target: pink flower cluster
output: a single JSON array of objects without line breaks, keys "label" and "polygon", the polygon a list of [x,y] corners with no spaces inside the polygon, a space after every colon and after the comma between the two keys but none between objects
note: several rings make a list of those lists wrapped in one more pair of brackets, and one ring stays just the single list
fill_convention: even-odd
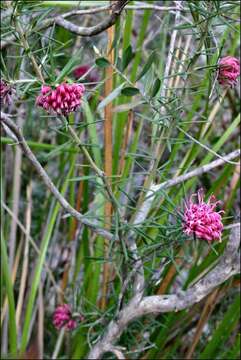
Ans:
[{"label": "pink flower cluster", "polygon": [[12,101],[12,90],[11,86],[7,84],[4,80],[0,80],[0,97],[1,105],[9,105]]},{"label": "pink flower cluster", "polygon": [[218,72],[218,83],[224,86],[228,86],[233,87],[237,82],[237,78],[239,77],[240,73],[240,63],[238,59],[234,57],[228,56],[223,58],[219,61]]},{"label": "pink flower cluster", "polygon": [[216,201],[215,197],[213,196],[210,197],[207,203],[204,202],[203,197],[203,192],[201,188],[197,193],[198,199],[198,203],[193,203],[192,198],[195,194],[192,195],[185,209],[183,221],[183,227],[184,233],[190,236],[191,235],[195,234],[197,238],[204,239],[208,241],[216,240],[220,240],[223,227],[222,221],[220,213],[224,212],[222,211],[216,212],[215,209],[219,201]]},{"label": "pink flower cluster", "polygon": [[59,330],[62,328],[64,328],[67,330],[72,330],[76,328],[77,326],[77,321],[72,318],[72,314],[70,306],[68,304],[64,304],[57,307],[54,313],[53,318],[53,323],[55,327]]},{"label": "pink flower cluster", "polygon": [[81,99],[85,90],[84,85],[80,84],[71,84],[63,83],[59,85],[53,90],[50,86],[43,85],[41,91],[41,95],[38,96],[36,102],[38,106],[42,107],[49,112],[51,112],[67,116],[70,112],[74,112],[81,104]]},{"label": "pink flower cluster", "polygon": [[[91,68],[90,65],[86,64],[80,66],[75,69],[74,68],[73,74],[76,79],[78,79],[86,74],[90,69]],[[92,69],[88,74],[86,77],[86,80],[89,82],[98,82],[99,80],[99,78],[98,73],[96,69]]]}]

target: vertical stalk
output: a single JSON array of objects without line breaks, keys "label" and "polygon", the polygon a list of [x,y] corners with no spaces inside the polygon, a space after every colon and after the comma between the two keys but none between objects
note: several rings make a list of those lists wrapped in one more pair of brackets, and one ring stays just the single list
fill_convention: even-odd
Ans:
[{"label": "vertical stalk", "polygon": [[[112,109],[113,105],[111,101],[105,108],[104,134],[104,170],[106,175],[109,180],[111,186],[112,166]],[[100,303],[100,307],[103,311],[106,306],[106,299],[108,288],[109,273],[110,267],[109,262],[104,262],[103,272],[102,295]],[[114,38],[114,25],[107,30],[108,38],[107,55],[109,61],[112,65],[114,62],[114,49],[111,49]],[[106,81],[105,83],[104,94],[106,98],[112,91],[113,89],[113,69],[110,65],[106,70]],[[112,208],[111,202],[107,199],[104,209],[106,228],[110,228],[111,224],[111,220]],[[104,257],[106,261],[108,254],[108,241],[106,238],[104,241]]]}]

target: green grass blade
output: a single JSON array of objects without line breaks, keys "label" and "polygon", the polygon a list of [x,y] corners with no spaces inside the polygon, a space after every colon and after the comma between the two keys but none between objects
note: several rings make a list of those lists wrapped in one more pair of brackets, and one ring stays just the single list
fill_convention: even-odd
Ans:
[{"label": "green grass blade", "polygon": [[227,311],[222,320],[213,334],[211,339],[203,351],[199,356],[199,359],[209,359],[218,358],[217,353],[224,345],[230,336],[232,331],[238,322],[240,315],[240,295],[238,294],[231,305],[229,307]]},{"label": "green grass blade", "polygon": [[1,248],[2,266],[1,264],[2,269],[3,279],[5,284],[9,308],[9,344],[11,355],[15,355],[17,352],[17,338],[16,317],[15,308],[14,291],[9,268],[8,263],[8,258],[6,246],[5,242],[3,238],[3,234],[1,232]]},{"label": "green grass blade", "polygon": [[95,121],[94,116],[88,103],[87,102],[83,102],[82,107],[86,117],[86,121],[88,125],[87,129],[92,146],[93,144],[92,150],[93,156],[96,163],[99,168],[103,167],[102,166],[101,153],[100,145],[99,147],[100,141],[97,132],[96,124]]}]

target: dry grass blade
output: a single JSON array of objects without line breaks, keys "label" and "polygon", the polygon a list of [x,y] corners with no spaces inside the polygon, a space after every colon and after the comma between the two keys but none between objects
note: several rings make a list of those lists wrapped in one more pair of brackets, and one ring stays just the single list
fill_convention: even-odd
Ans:
[{"label": "dry grass blade", "polygon": [[[105,155],[104,164],[105,173],[111,186],[112,166],[112,113],[113,105],[111,101],[110,103],[106,105],[105,110],[104,133],[104,153]],[[106,301],[108,290],[108,286],[110,267],[109,263],[105,261],[103,268],[103,274],[102,293],[100,302],[100,306],[103,311],[106,306]],[[112,46],[114,38],[114,25],[107,30],[108,36],[107,56],[110,63],[114,63],[114,49],[112,49]],[[104,92],[106,98],[113,90],[113,69],[110,65],[106,70],[106,79]],[[104,211],[105,215],[106,228],[109,229],[111,224],[112,206],[111,202],[108,199],[105,204]],[[108,253],[108,247],[109,241],[106,239],[104,239],[104,256],[106,260]]]}]

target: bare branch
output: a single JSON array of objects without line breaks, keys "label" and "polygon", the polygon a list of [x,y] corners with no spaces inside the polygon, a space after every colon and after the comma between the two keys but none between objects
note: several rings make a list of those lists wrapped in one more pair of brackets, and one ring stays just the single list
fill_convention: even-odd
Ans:
[{"label": "bare branch", "polygon": [[88,28],[86,27],[81,27],[74,24],[67,20],[66,20],[61,16],[57,17],[55,21],[56,24],[80,36],[91,36],[96,35],[102,32],[112,26],[116,21],[129,0],[120,0],[115,2],[113,8],[111,9],[111,13],[108,17],[98,24],[94,26]]},{"label": "bare branch", "polygon": [[17,127],[11,119],[6,114],[1,112],[1,121],[12,131],[19,142],[19,145],[24,153],[32,164],[35,169],[38,173],[47,187],[51,192],[66,212],[77,219],[81,223],[89,227],[96,233],[110,240],[117,237],[109,232],[102,228],[92,221],[86,219],[86,217],[74,209],[66,200],[60,193],[51,180],[45,170],[44,170],[27,144],[21,132],[21,129]]},{"label": "bare branch", "polygon": [[115,320],[110,322],[104,335],[97,344],[93,347],[88,356],[88,359],[100,359],[104,353],[109,351],[113,348],[113,344],[117,341],[130,322],[137,318],[147,314],[163,313],[167,312],[183,310],[199,302],[218,286],[234,275],[240,272],[240,262],[238,250],[240,239],[240,226],[232,229],[229,240],[223,255],[221,256],[217,265],[206,275],[195,284],[184,292],[169,295],[149,296],[143,298],[139,303],[133,298],[119,313]]}]

